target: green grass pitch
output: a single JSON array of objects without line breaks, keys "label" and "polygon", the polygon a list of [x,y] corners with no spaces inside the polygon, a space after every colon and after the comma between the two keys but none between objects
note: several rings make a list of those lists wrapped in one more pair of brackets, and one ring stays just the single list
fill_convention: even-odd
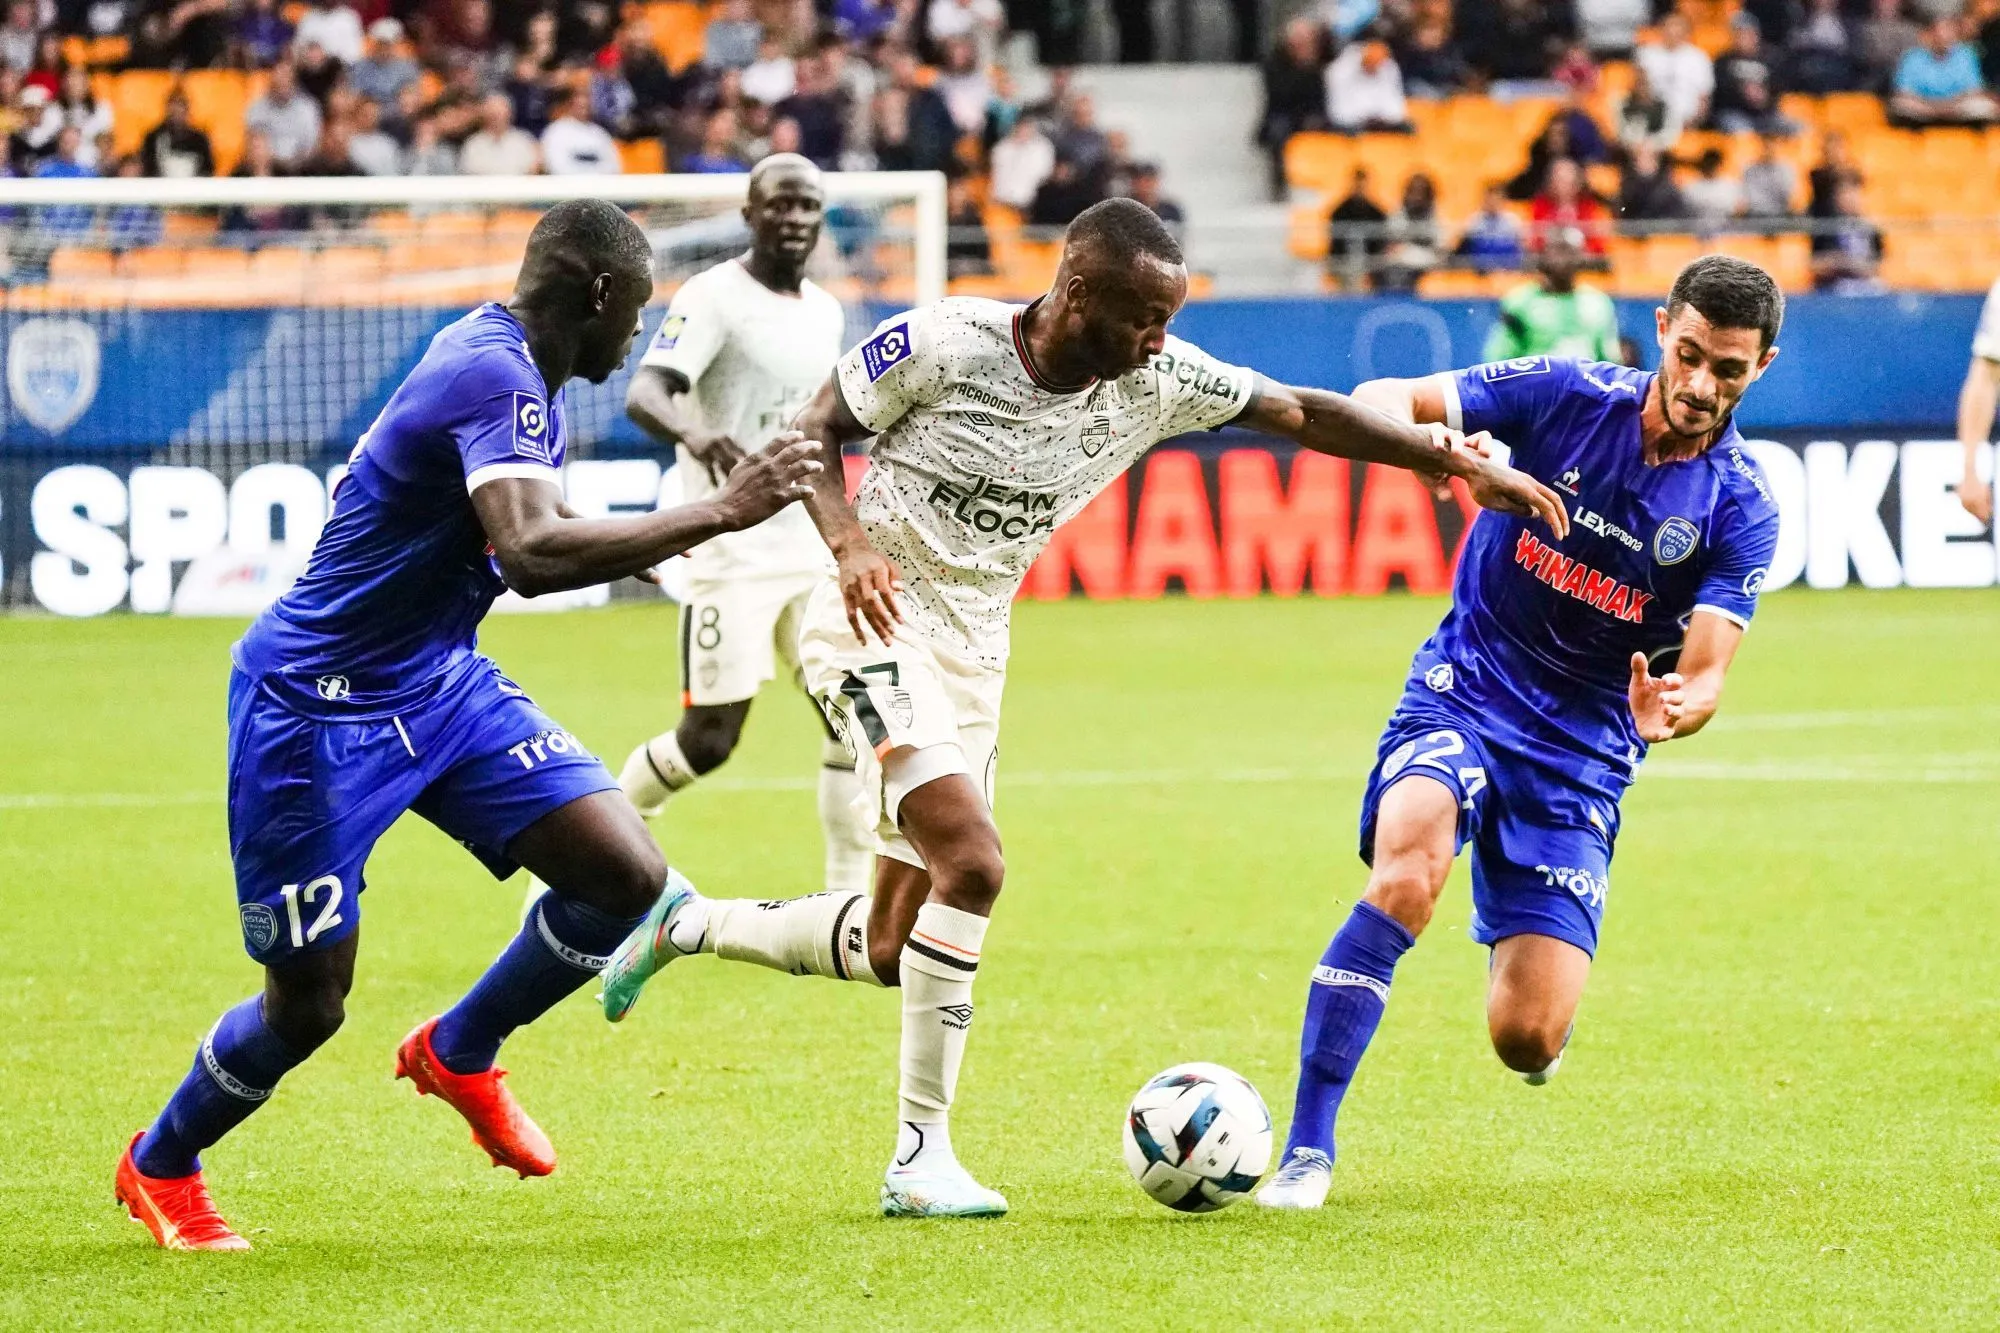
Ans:
[{"label": "green grass pitch", "polygon": [[[1119,1114],[1142,1079],[1181,1059],[1217,1059],[1250,1076],[1285,1121],[1306,975],[1363,881],[1351,844],[1362,774],[1411,652],[1442,608],[1432,600],[1022,606],[1000,773],[1010,878],[990,939],[954,1136],[967,1162],[1014,1205],[993,1224],[884,1222],[874,1197],[892,1140],[897,1022],[893,995],[699,960],[675,966],[618,1030],[579,997],[512,1041],[502,1059],[563,1157],[555,1177],[525,1183],[488,1167],[450,1111],[390,1079],[395,1042],[458,995],[513,931],[520,895],[415,819],[393,830],[372,862],[359,978],[345,1030],[207,1161],[221,1207],[258,1247],[250,1255],[162,1255],[111,1203],[114,1159],[183,1073],[204,1027],[256,983],[238,944],[220,801],[228,623],[1,619],[6,761],[0,787],[0,1325],[11,1327],[1166,1327],[1991,1327],[2000,1316],[2000,890],[1994,880],[2000,608],[1991,593],[1783,593],[1770,597],[1711,732],[1661,750],[1629,799],[1602,952],[1561,1077],[1538,1091],[1507,1074],[1485,1046],[1482,952],[1466,940],[1463,869],[1398,981],[1385,1024],[1346,1105],[1334,1196],[1320,1215],[1178,1217],[1143,1197],[1119,1161]],[[781,897],[817,888],[813,721],[798,698],[774,691],[759,704],[743,753],[657,827],[673,858],[709,893]],[[660,607],[493,623],[485,647],[556,716],[613,762],[672,717],[673,618]]]}]

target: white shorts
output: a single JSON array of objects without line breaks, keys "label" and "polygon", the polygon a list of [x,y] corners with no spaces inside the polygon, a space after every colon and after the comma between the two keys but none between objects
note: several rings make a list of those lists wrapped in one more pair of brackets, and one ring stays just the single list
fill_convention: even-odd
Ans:
[{"label": "white shorts", "polygon": [[886,646],[872,637],[860,643],[849,625],[837,581],[824,579],[808,601],[800,637],[800,663],[804,684],[855,756],[858,774],[882,813],[878,827],[879,853],[921,867],[924,862],[896,827],[893,794],[884,787],[883,760],[897,751],[955,745],[964,758],[964,766],[932,772],[962,771],[972,778],[991,810],[997,766],[997,739],[1005,672],[961,659],[908,632]]},{"label": "white shorts", "polygon": [[780,664],[795,680],[799,679],[798,642],[800,625],[807,598],[827,577],[816,571],[797,575],[722,581],[690,580],[681,607],[679,638],[683,707],[722,705],[753,699],[764,684],[774,679]]}]

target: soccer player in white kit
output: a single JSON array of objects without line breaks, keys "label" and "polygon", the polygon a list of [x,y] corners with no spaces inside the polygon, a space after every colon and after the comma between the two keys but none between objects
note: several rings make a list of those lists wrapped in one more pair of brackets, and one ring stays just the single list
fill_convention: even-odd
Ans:
[{"label": "soccer player in white kit", "polygon": [[[824,197],[818,169],[805,157],[782,153],[763,159],[751,175],[743,215],[752,235],[749,251],[699,273],[679,288],[628,389],[627,414],[656,438],[676,444],[684,499],[697,501],[716,490],[737,462],[783,430],[825,381],[843,350],[845,318],[838,300],[803,275],[821,233]],[[793,505],[759,526],[706,543],[687,554],[690,568],[678,632],[683,711],[676,727],[633,749],[620,774],[620,787],[643,815],[656,815],[672,796],[724,763],[738,743],[756,693],[782,669],[797,680],[799,624],[809,594],[826,581],[834,563],[803,506]],[[845,742],[829,729],[821,754],[819,809],[825,840],[825,889],[867,894],[874,869],[875,813]]]},{"label": "soccer player in white kit", "polygon": [[1234,422],[1324,453],[1412,468],[1437,483],[1463,476],[1477,502],[1568,528],[1559,498],[1443,426],[1413,427],[1333,392],[1286,387],[1217,360],[1165,332],[1186,297],[1187,275],[1177,242],[1146,206],[1117,198],[1088,209],[1070,226],[1052,291],[1027,307],[956,297],[890,319],[847,355],[793,427],[830,448],[876,435],[870,468],[851,508],[838,481],[820,485],[808,507],[839,564],[808,605],[799,650],[808,686],[854,747],[865,780],[882,794],[881,840],[873,899],[821,895],[753,912],[700,898],[680,879],[604,971],[606,1016],[621,1019],[651,974],[676,956],[715,950],[717,926],[756,941],[735,953],[773,968],[902,988],[898,1145],[881,1192],[887,1216],[997,1216],[1007,1205],[956,1162],[946,1125],[973,1012],[971,994],[988,919],[1003,882],[1000,836],[991,816],[1011,601],[1049,536],[1161,439]]},{"label": "soccer player in white kit", "polygon": [[2000,400],[2000,281],[1996,281],[1986,297],[1973,341],[1971,358],[1958,400],[1958,436],[1964,451],[1964,474],[1956,492],[1964,508],[1983,522],[1991,522],[1993,515],[1994,485],[1992,479],[1979,477],[1978,458],[1990,439],[1996,413],[1996,400]]}]

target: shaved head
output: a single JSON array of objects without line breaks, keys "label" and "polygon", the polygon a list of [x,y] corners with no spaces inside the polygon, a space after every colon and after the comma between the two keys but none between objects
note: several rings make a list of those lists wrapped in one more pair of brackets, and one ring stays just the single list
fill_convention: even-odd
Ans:
[{"label": "shaved head", "polygon": [[752,238],[749,262],[754,277],[778,290],[798,291],[804,269],[819,241],[824,209],[824,192],[819,168],[808,159],[795,153],[780,153],[762,159],[750,174],[747,198],[742,214]]},{"label": "shaved head", "polygon": [[1147,364],[1163,345],[1166,326],[1186,299],[1187,275],[1179,244],[1150,208],[1132,199],[1113,198],[1087,208],[1069,226],[1050,302],[1057,312],[1062,341],[1073,349],[1074,364],[1096,378],[1113,379]]},{"label": "shaved head", "polygon": [[562,201],[546,211],[531,233],[518,279],[514,305],[532,310],[565,340],[574,340],[573,373],[600,384],[621,366],[637,333],[639,313],[652,294],[652,247],[644,232],[621,208],[597,198]]},{"label": "shaved head", "polygon": [[819,168],[809,159],[797,153],[776,153],[759,160],[751,172],[748,184],[749,197],[753,204],[775,187],[782,180],[802,180],[816,189],[821,188],[821,174]]},{"label": "shaved head", "polygon": [[1130,198],[1111,198],[1095,204],[1078,215],[1065,232],[1063,263],[1079,272],[1095,271],[1106,272],[1130,271],[1149,260],[1173,269],[1185,263],[1179,243],[1152,209]]}]

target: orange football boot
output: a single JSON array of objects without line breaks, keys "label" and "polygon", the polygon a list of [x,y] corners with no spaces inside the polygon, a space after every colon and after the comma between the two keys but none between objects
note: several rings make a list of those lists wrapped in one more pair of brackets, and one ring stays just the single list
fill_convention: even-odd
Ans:
[{"label": "orange football boot", "polygon": [[155,1178],[144,1175],[137,1166],[132,1152],[144,1134],[135,1134],[118,1163],[114,1195],[134,1220],[143,1224],[159,1245],[168,1250],[201,1251],[248,1251],[250,1243],[232,1230],[217,1212],[200,1172],[182,1178]]},{"label": "orange football boot", "polygon": [[522,1177],[550,1175],[557,1163],[552,1143],[501,1083],[507,1072],[496,1066],[485,1071],[463,1075],[451,1072],[435,1054],[430,1038],[439,1019],[433,1018],[410,1033],[398,1050],[395,1071],[397,1079],[409,1078],[420,1095],[436,1095],[459,1112],[469,1125],[473,1142],[488,1154],[494,1165],[514,1169]]}]

